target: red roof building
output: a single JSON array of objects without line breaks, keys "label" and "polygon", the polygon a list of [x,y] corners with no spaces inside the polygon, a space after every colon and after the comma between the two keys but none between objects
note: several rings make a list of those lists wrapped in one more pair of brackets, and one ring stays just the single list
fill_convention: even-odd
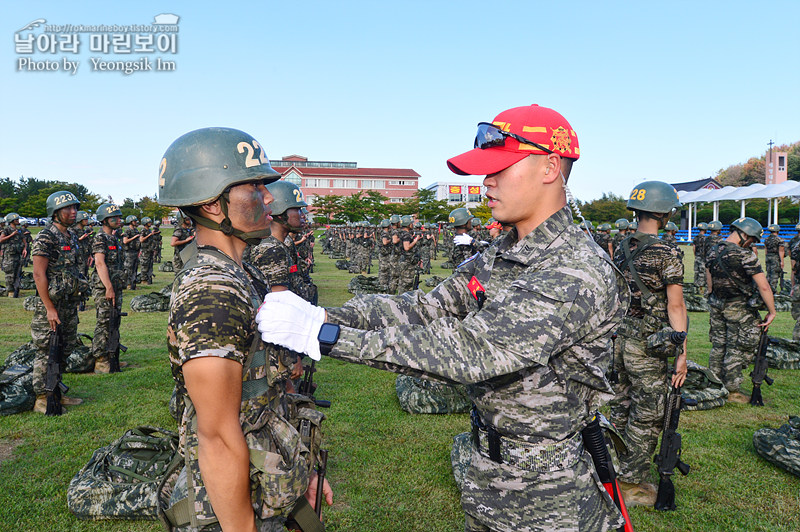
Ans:
[{"label": "red roof building", "polygon": [[386,203],[401,203],[404,199],[412,197],[417,190],[420,175],[412,169],[358,168],[356,162],[310,161],[306,158],[298,155],[291,155],[278,160],[270,161],[273,168],[281,174],[283,179],[299,185],[307,202],[311,207],[317,197],[330,195],[349,196],[360,191],[374,190],[389,198]]}]

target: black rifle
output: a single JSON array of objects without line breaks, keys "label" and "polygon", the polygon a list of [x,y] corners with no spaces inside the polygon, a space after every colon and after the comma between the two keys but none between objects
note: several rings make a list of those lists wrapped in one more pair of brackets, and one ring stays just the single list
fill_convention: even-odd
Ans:
[{"label": "black rifle", "polygon": [[414,280],[413,289],[416,290],[419,288],[420,275],[421,267],[420,262],[416,262],[415,265],[415,276]]},{"label": "black rifle", "polygon": [[317,468],[317,490],[315,496],[315,510],[318,518],[321,518],[322,501],[323,497],[324,482],[326,473],[327,465],[328,451],[320,448],[319,455],[319,462]]},{"label": "black rifle", "polygon": [[[127,316],[128,313],[120,312],[116,305],[117,299],[115,299],[111,312],[109,336],[106,351],[109,360],[110,368],[110,373],[120,372],[120,360],[119,362],[120,351],[126,352],[128,348],[120,343],[120,334],[121,316]],[[116,298],[120,298],[119,293]]]},{"label": "black rifle", "polygon": [[767,352],[770,340],[767,334],[767,328],[762,328],[760,335],[759,342],[754,362],[754,368],[750,375],[752,379],[753,388],[750,400],[750,405],[755,406],[764,406],[761,390],[762,383],[765,382],[769,385],[773,384],[773,379],[767,375],[768,365],[767,356]]},{"label": "black rifle", "polygon": [[612,356],[611,363],[607,377],[610,384],[619,384],[619,378],[617,370],[615,368],[615,345],[618,335],[615,331],[611,336],[612,346]]},{"label": "black rifle", "polygon": [[299,393],[308,397],[314,401],[317,406],[327,408],[331,406],[331,402],[327,400],[317,400],[314,395],[317,386],[313,381],[313,376],[316,371],[314,359],[312,360],[311,365],[304,365],[304,375],[299,387]]},{"label": "black rifle", "polygon": [[683,476],[688,475],[691,467],[681,460],[682,446],[680,433],[676,432],[679,423],[681,400],[680,388],[673,386],[667,398],[667,404],[664,419],[664,429],[659,452],[654,459],[658,468],[659,476],[659,481],[657,499],[654,505],[655,510],[667,511],[675,510],[677,506],[675,502],[675,489],[671,478],[676,467]]},{"label": "black rifle", "polygon": [[63,339],[60,325],[57,324],[55,332],[51,330],[49,340],[48,357],[45,376],[46,406],[46,410],[45,415],[52,416],[57,416],[62,414],[61,398],[69,389],[61,380],[61,363],[63,356]]}]

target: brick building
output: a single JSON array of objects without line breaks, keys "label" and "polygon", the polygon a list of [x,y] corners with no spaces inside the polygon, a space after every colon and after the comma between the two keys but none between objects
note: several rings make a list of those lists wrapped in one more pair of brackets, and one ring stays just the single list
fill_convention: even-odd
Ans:
[{"label": "brick building", "polygon": [[310,161],[306,158],[298,155],[291,155],[278,160],[270,160],[272,167],[281,174],[283,179],[299,185],[308,204],[312,206],[317,197],[330,195],[349,196],[360,191],[375,190],[388,198],[387,203],[401,203],[404,199],[412,197],[418,189],[420,175],[412,169],[368,168],[359,168],[355,162]]}]

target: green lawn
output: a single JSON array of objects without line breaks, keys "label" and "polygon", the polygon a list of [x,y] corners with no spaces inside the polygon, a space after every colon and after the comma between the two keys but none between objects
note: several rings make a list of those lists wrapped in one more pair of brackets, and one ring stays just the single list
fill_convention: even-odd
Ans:
[{"label": "green lawn", "polygon": [[[401,410],[396,399],[393,374],[324,358],[315,379],[319,384],[317,397],[333,401],[325,425],[325,447],[330,450],[328,476],[335,490],[334,507],[324,509],[329,531],[452,531],[464,529],[458,492],[450,471],[449,452],[453,436],[468,429],[468,415],[412,416]],[[67,375],[64,380],[85,403],[57,419],[29,413],[0,418],[0,530],[48,531],[113,530],[160,530],[155,522],[79,521],[66,508],[66,488],[73,475],[89,460],[92,451],[120,436],[127,428],[146,424],[174,428],[167,406],[172,386],[165,346],[165,313],[134,313],[129,310],[130,293],[126,293],[124,306],[130,315],[123,318],[122,340],[130,349],[123,359],[132,365],[116,375]],[[764,388],[766,407],[757,409],[744,405],[728,405],[717,410],[682,413],[683,459],[693,467],[689,476],[675,478],[678,511],[663,513],[642,507],[630,510],[636,530],[749,531],[800,530],[800,481],[756,456],[751,434],[760,427],[777,427],[798,411],[799,372],[770,370],[776,385]],[[30,312],[22,310],[21,300],[0,298],[0,361],[29,338]],[[320,288],[321,305],[338,306],[352,296],[345,290],[350,274],[336,269],[333,262],[317,252],[317,269],[313,276]],[[692,313],[688,358],[706,365],[709,351],[707,314]],[[770,333],[790,338],[793,322],[787,313],[780,313]],[[80,316],[79,332],[94,333],[94,307],[92,303]],[[154,291],[172,281],[174,274],[157,272]],[[164,233],[164,259],[171,258],[168,228]],[[693,278],[691,250],[687,249],[687,282]],[[439,267],[439,260],[433,272],[444,277],[448,272]],[[135,294],[145,293],[151,288],[142,286]]]}]

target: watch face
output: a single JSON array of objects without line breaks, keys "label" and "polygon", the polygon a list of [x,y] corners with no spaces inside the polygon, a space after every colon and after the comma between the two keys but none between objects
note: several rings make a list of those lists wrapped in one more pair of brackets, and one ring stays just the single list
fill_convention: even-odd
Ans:
[{"label": "watch face", "polygon": [[340,329],[339,325],[328,323],[323,323],[320,329],[318,336],[318,342],[325,344],[335,344],[338,340]]}]

